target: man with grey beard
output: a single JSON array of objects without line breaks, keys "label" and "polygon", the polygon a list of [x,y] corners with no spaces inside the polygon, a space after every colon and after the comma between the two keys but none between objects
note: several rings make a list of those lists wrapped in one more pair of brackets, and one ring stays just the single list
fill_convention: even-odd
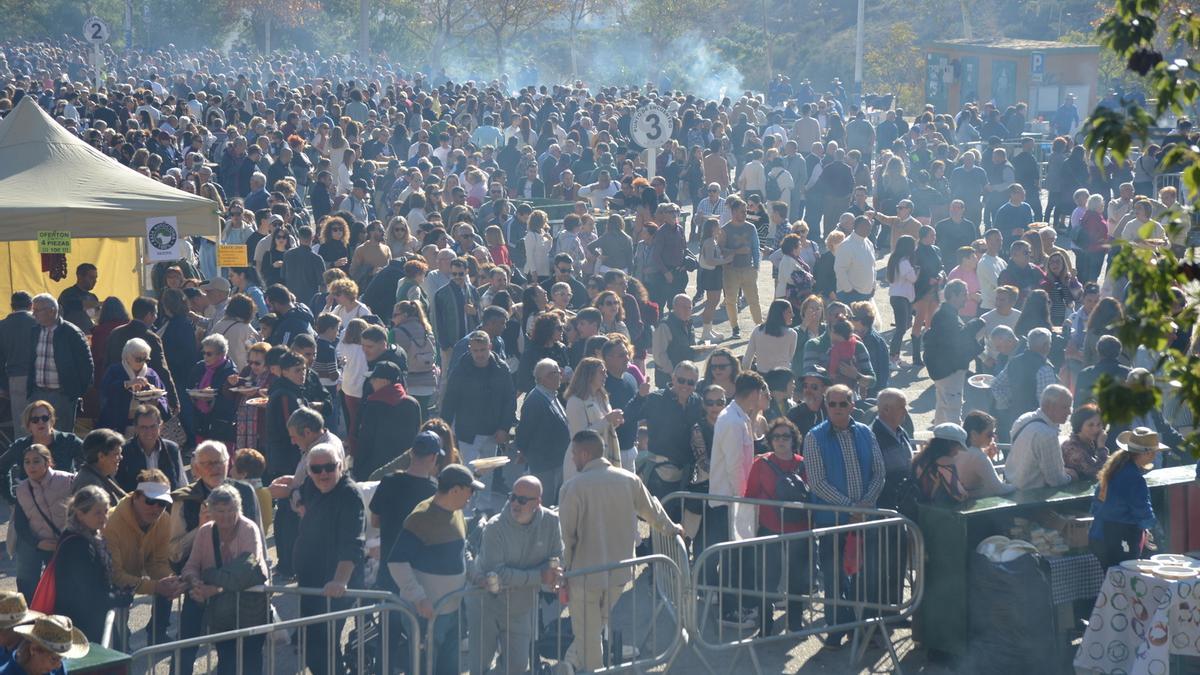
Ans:
[{"label": "man with grey beard", "polygon": [[[563,545],[558,515],[541,504],[542,486],[537,478],[526,475],[515,481],[505,509],[484,524],[474,578],[477,584],[489,590],[476,605],[468,607],[470,614],[479,618],[477,623],[471,618],[470,664],[469,670],[473,675],[492,672],[516,675],[529,671],[530,644],[533,636],[533,620],[539,589],[554,590],[560,582]],[[495,669],[491,668],[498,646],[501,659]]]}]

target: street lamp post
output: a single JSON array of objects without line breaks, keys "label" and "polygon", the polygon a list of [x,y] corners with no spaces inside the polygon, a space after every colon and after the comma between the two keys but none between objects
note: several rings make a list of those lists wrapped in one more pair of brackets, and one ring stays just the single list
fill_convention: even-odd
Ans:
[{"label": "street lamp post", "polygon": [[857,5],[857,14],[854,75],[854,96],[856,101],[860,103],[863,93],[863,63],[865,32],[865,0],[858,0]]}]

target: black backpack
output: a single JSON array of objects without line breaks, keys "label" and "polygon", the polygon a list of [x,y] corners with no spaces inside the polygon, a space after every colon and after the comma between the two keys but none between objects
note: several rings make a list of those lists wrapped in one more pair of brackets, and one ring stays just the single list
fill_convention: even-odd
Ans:
[{"label": "black backpack", "polygon": [[[800,474],[803,469],[803,461],[799,464],[794,472],[786,472],[769,457],[765,457],[765,463],[776,473],[775,500],[787,502],[806,503],[810,501],[810,488]],[[782,519],[784,523],[790,524],[807,522],[809,515],[806,511],[799,509],[783,509]]]}]

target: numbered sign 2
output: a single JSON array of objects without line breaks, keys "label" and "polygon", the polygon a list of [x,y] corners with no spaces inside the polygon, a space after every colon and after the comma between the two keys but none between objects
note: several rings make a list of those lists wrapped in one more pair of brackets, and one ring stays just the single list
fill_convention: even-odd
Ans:
[{"label": "numbered sign 2", "polygon": [[92,44],[102,44],[108,41],[110,35],[110,31],[107,23],[98,17],[92,16],[85,22],[83,31],[85,39]]},{"label": "numbered sign 2", "polygon": [[631,120],[630,131],[632,139],[640,146],[644,148],[657,148],[663,146],[671,138],[673,119],[672,113],[662,106],[655,103],[650,103],[638,109],[634,114]]}]

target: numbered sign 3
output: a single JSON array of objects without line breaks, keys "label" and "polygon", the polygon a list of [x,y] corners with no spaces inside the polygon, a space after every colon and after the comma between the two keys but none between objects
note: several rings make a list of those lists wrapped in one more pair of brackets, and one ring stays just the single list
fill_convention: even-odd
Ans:
[{"label": "numbered sign 3", "polygon": [[640,146],[644,148],[657,148],[665,145],[671,137],[673,126],[673,114],[664,107],[655,103],[650,103],[638,109],[634,114],[631,120],[630,131],[632,139]]}]

